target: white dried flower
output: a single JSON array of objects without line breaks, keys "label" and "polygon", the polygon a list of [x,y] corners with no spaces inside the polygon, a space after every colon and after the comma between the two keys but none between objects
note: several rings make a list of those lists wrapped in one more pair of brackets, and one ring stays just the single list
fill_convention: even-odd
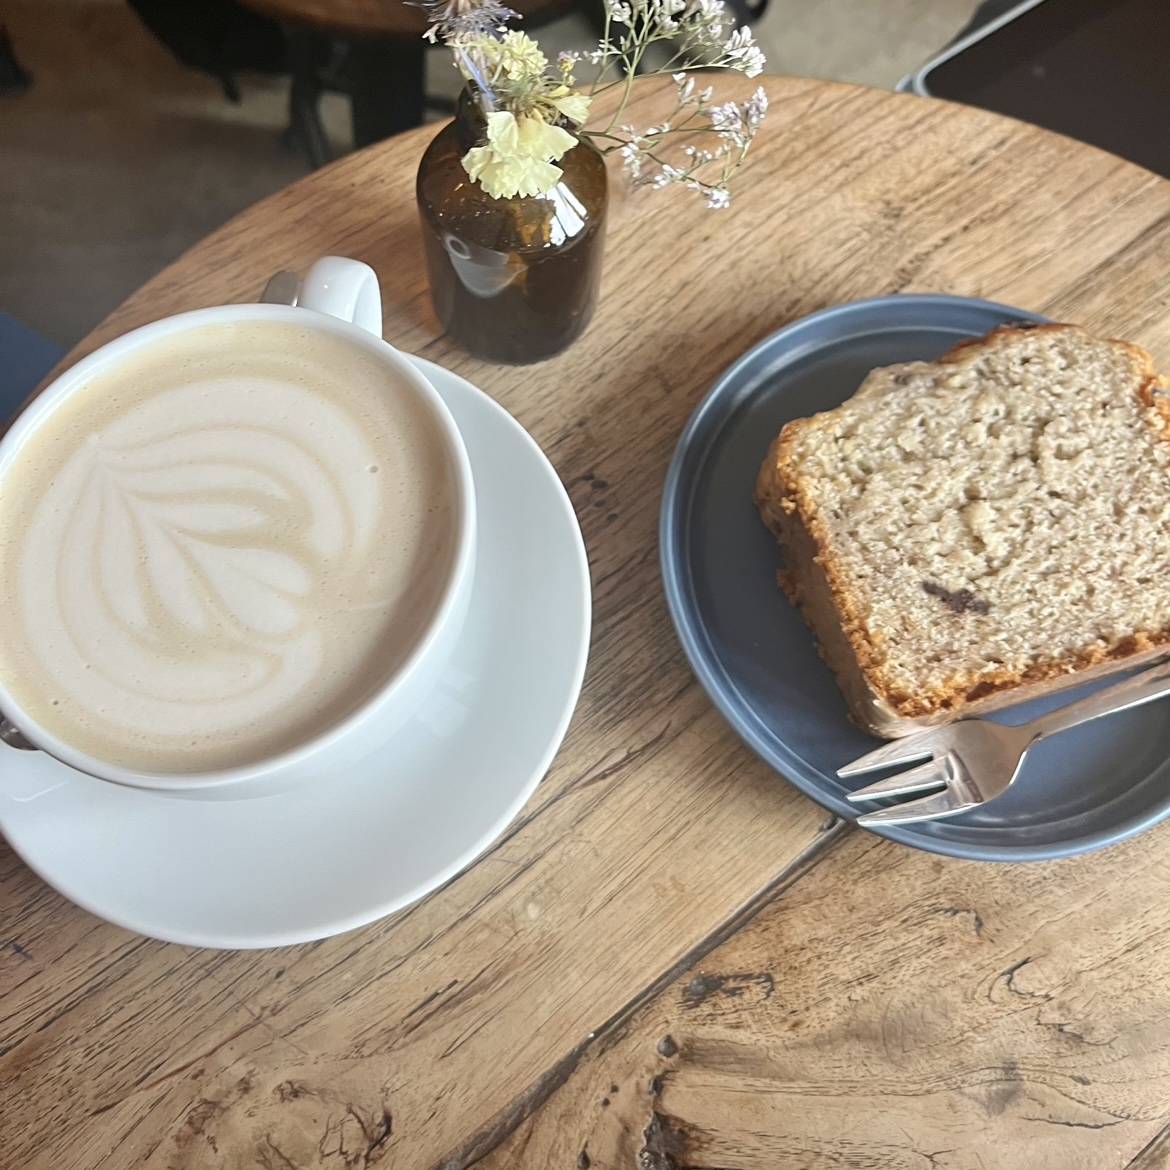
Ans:
[{"label": "white dried flower", "polygon": [[635,183],[641,176],[643,157],[639,144],[631,141],[620,147],[620,154],[624,169]]},{"label": "white dried flower", "polygon": [[519,18],[519,14],[496,0],[421,0],[420,6],[426,11],[430,26],[424,34],[425,38],[433,43],[440,39],[446,41],[461,35],[473,35],[491,33],[510,20]]},{"label": "white dried flower", "polygon": [[744,55],[742,72],[749,78],[757,77],[763,70],[766,64],[766,56],[758,46],[753,45]]},{"label": "white dried flower", "polygon": [[654,178],[651,184],[656,188],[662,188],[673,182],[684,181],[687,177],[687,172],[668,163],[662,163],[659,172]]},{"label": "white dried flower", "polygon": [[762,50],[755,44],[752,31],[745,26],[734,31],[725,43],[720,64],[740,70],[750,77],[758,75],[762,70],[766,62]]},{"label": "white dried flower", "polygon": [[760,86],[744,105],[746,120],[753,129],[758,128],[762,123],[769,107],[768,97],[764,87]]}]

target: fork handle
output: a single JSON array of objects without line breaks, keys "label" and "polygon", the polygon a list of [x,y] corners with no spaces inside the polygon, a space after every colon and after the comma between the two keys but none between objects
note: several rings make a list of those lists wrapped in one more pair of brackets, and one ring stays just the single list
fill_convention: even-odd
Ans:
[{"label": "fork handle", "polygon": [[1135,707],[1170,694],[1170,661],[1164,661],[1137,674],[1038,718],[1027,725],[1034,733],[1037,740],[1062,730],[1090,721],[1099,717]]}]

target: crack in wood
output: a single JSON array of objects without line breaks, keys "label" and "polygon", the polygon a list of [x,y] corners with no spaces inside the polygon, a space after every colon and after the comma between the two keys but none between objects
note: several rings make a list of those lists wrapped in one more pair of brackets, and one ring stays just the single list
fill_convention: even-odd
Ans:
[{"label": "crack in wood", "polygon": [[[372,1113],[368,1118],[353,1104],[346,1102],[342,1116],[336,1121],[331,1114],[326,1121],[324,1131],[317,1145],[318,1158],[313,1165],[320,1165],[338,1160],[349,1170],[367,1170],[381,1162],[393,1130],[392,1114],[384,1104],[376,1114]],[[350,1121],[356,1125],[360,1135],[355,1139]]]},{"label": "crack in wood", "polygon": [[1032,998],[1031,994],[1018,989],[1014,985],[1014,975],[1025,966],[1033,961],[1031,955],[1017,962],[1001,972],[999,978],[1003,980],[1007,988],[1015,994]]},{"label": "crack in wood", "polygon": [[594,1040],[591,1035],[550,1069],[486,1126],[470,1137],[459,1149],[436,1164],[432,1170],[464,1170],[483,1158],[499,1145],[544,1103],[559,1088],[567,1081]]},{"label": "crack in wood", "polygon": [[977,936],[981,934],[984,925],[983,921],[978,912],[972,909],[951,907],[943,910],[942,913],[946,916],[952,918],[969,915],[973,931]]},{"label": "crack in wood", "polygon": [[740,998],[754,986],[763,989],[763,1000],[770,999],[774,991],[774,977],[768,972],[723,975],[705,974],[696,975],[684,988],[682,994],[682,1006],[692,1010],[701,1006],[711,997]]},{"label": "crack in wood", "polygon": [[[115,968],[122,966],[143,949],[156,950],[165,945],[150,939],[143,938],[120,949],[92,973],[84,993],[73,992],[64,1001],[54,1004],[45,1010],[53,1012],[31,1031],[42,1033],[74,1011],[86,996],[113,985],[118,978]],[[5,1056],[19,1047],[21,1041],[0,1050],[0,1056]],[[181,962],[171,971],[178,971],[186,964]],[[111,976],[110,980],[104,979],[108,972]]]},{"label": "crack in wood", "polygon": [[639,1170],[683,1170],[690,1142],[689,1134],[680,1121],[654,1109],[643,1132],[642,1139],[643,1144],[636,1157]]},{"label": "crack in wood", "polygon": [[1161,1170],[1166,1164],[1166,1159],[1170,1152],[1170,1123],[1162,1128],[1136,1155],[1133,1159],[1124,1166],[1121,1170]]},{"label": "crack in wood", "polygon": [[931,1167],[939,1167],[938,1159],[944,1154],[957,1153],[954,1148],[930,1152],[922,1151],[923,1156],[926,1157]]},{"label": "crack in wood", "polygon": [[594,785],[603,781],[623,770],[649,752],[660,746],[672,730],[672,723],[668,721],[661,731],[643,744],[636,747],[629,748],[615,763],[604,768],[595,774],[579,781],[573,788],[579,789]]},{"label": "crack in wood", "polygon": [[[552,1095],[568,1081],[587,1052],[607,1038],[690,969],[743,927],[831,852],[834,846],[852,831],[851,823],[838,820],[831,829],[817,838],[739,909],[654,980],[539,1078],[522,1094],[459,1147],[433,1166],[430,1170],[465,1170],[484,1158],[507,1139],[523,1122],[537,1112]],[[642,1170],[673,1170],[664,1165]]]},{"label": "crack in wood", "polygon": [[437,989],[429,994],[413,1008],[406,1012],[403,1018],[404,1021],[421,1011],[458,984],[459,979],[453,979],[443,988]]},{"label": "crack in wood", "polygon": [[1122,1123],[1123,1119],[1119,1118],[1110,1121],[1097,1123],[1083,1122],[1047,1117],[1039,1117],[1020,1115],[1021,1120],[1030,1121],[1072,1128],[1079,1128],[1093,1130],[1099,1130],[1111,1128]]},{"label": "crack in wood", "polygon": [[134,1087],[132,1093],[146,1092],[184,1073],[197,1064],[207,1060],[225,1047],[263,1023],[259,1017],[253,1017],[248,1023],[237,1029],[213,1047],[172,1070],[146,1083]]},{"label": "crack in wood", "polygon": [[393,1131],[392,1115],[388,1109],[383,1107],[381,1116],[368,1126],[352,1106],[347,1106],[348,1111],[357,1120],[367,1144],[363,1157],[365,1166],[369,1166],[380,1160],[381,1154]]},{"label": "crack in wood", "polygon": [[259,1164],[266,1170],[277,1170],[281,1168],[285,1170],[300,1170],[295,1164],[272,1140],[271,1135],[265,1135],[265,1146],[278,1159],[277,1163],[272,1162],[263,1149],[259,1153]]}]

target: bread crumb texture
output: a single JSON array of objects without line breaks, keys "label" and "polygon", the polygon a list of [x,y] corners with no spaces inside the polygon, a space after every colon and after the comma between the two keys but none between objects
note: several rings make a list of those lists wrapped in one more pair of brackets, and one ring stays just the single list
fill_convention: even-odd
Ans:
[{"label": "bread crumb texture", "polygon": [[799,521],[812,538],[845,632],[868,684],[899,712],[910,717],[957,706],[980,695],[1129,655],[1170,639],[1170,461],[1164,380],[1155,376],[1149,354],[1130,343],[1097,340],[1075,326],[1000,329],[980,340],[961,344],[935,363],[911,363],[872,371],[854,397],[839,408],[785,426],[762,470],[756,497],[765,519],[777,532],[785,518]]}]

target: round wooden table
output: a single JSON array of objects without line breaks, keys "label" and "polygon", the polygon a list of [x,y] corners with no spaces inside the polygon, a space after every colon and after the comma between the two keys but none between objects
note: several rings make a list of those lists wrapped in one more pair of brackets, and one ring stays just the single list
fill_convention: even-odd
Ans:
[{"label": "round wooden table", "polygon": [[[329,941],[269,952],[201,952],[138,938],[72,907],[0,846],[3,927],[0,1163],[12,1168],[436,1168],[907,1168],[1150,1169],[1170,1165],[1163,1128],[1170,1113],[1170,825],[1088,857],[1015,867],[954,861],[903,848],[835,822],[741,746],[693,680],[670,626],[658,575],[656,529],[664,471],[683,423],[718,373],[755,342],[798,316],[841,301],[901,291],[942,291],[996,299],[1142,343],[1170,368],[1170,183],[1091,148],[973,109],[846,85],[768,77],[772,111],[726,212],[709,212],[689,193],[615,190],[601,304],[586,337],[557,360],[517,370],[472,361],[439,334],[429,303],[411,184],[430,129],[410,133],[338,162],[247,211],[165,270],[115,312],[72,356],[146,321],[196,306],[256,299],[269,275],[333,252],[369,261],[382,277],[387,339],[465,375],[509,409],[547,451],[576,505],[592,566],[596,625],[585,687],[564,747],[523,813],[482,859],[435,894],[393,917]],[[634,120],[662,118],[670,98],[643,82]]]}]

